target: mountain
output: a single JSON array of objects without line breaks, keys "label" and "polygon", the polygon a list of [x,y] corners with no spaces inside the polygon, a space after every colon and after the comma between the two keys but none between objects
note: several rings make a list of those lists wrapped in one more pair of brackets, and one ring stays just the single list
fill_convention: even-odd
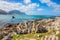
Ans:
[{"label": "mountain", "polygon": [[0,9],[0,15],[6,15],[9,14],[5,11]]},{"label": "mountain", "polygon": [[0,9],[0,15],[7,15],[14,14],[23,15],[27,15],[25,13],[18,10],[14,10],[7,12],[3,10]]},{"label": "mountain", "polygon": [[13,10],[8,13],[10,14],[14,14],[23,15],[27,15],[25,13],[18,10]]}]

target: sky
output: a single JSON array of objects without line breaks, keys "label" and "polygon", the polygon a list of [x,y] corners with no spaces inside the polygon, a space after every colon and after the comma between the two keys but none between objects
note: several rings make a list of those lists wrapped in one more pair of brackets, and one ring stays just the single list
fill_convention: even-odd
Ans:
[{"label": "sky", "polygon": [[7,12],[8,12],[12,10],[20,10],[18,11],[24,12],[28,15],[59,15],[60,17],[60,0],[0,0],[0,9],[5,10]]}]

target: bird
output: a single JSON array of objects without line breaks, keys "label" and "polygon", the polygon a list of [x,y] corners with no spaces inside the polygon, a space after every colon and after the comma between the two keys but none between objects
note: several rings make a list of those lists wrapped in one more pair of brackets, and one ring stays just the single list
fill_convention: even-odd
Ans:
[{"label": "bird", "polygon": [[12,20],[13,19],[16,17],[12,16]]}]

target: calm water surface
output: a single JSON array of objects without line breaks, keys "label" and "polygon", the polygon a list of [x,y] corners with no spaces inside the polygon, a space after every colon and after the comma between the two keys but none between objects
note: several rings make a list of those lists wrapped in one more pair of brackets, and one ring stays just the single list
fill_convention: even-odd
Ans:
[{"label": "calm water surface", "polygon": [[[35,15],[0,15],[0,25],[3,25],[9,23],[15,23],[24,22],[25,20],[32,21],[36,19],[49,18],[51,16],[47,16]],[[13,16],[16,18],[12,19],[12,17]]]}]

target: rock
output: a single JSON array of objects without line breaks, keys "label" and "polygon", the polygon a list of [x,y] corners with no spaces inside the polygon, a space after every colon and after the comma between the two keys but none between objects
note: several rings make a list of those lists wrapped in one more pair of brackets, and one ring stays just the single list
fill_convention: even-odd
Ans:
[{"label": "rock", "polygon": [[45,33],[49,31],[44,27],[42,26],[38,26],[38,30],[37,33]]},{"label": "rock", "polygon": [[0,35],[0,39],[2,39],[4,37],[1,33]]}]

